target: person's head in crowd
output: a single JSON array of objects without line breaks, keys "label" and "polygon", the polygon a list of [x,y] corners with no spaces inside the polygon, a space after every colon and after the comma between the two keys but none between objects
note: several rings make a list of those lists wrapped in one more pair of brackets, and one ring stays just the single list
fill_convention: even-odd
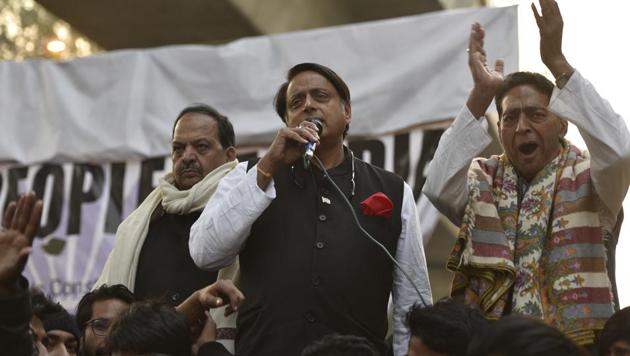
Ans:
[{"label": "person's head in crowd", "polygon": [[343,140],[347,134],[351,120],[351,101],[349,89],[345,82],[331,69],[322,65],[314,63],[301,63],[292,67],[288,72],[286,82],[282,84],[275,95],[274,104],[277,113],[288,127],[296,127],[307,118],[321,118],[323,128],[319,138],[322,146],[333,146]]},{"label": "person's head in crowd", "polygon": [[171,306],[165,303],[153,301],[140,301],[132,304],[128,310],[117,318],[112,325],[107,340],[108,347],[111,352],[112,356],[123,355],[128,356],[158,353],[174,356],[191,356],[191,339],[187,319],[183,314],[179,313]]},{"label": "person's head in crowd", "polygon": [[630,307],[626,307],[612,315],[610,319],[606,323],[600,335],[598,344],[600,356],[613,356],[630,355]]},{"label": "person's head in crowd", "polygon": [[499,137],[505,153],[517,170],[525,179],[530,180],[559,154],[562,147],[561,140],[566,134],[568,125],[567,121],[557,116],[547,109],[555,85],[541,74],[529,72],[516,72],[506,76],[504,81],[497,91],[495,99],[499,116]]},{"label": "person's head in crowd", "polygon": [[471,341],[468,351],[468,356],[485,356],[489,355],[500,356],[588,356],[587,352],[575,344],[557,329],[545,324],[539,320],[515,315],[511,315],[491,323],[484,332],[479,334]]},{"label": "person's head in crowd", "polygon": [[79,347],[79,332],[74,319],[67,311],[63,310],[55,314],[48,315],[43,322],[47,337],[48,343],[46,344],[49,356],[54,356],[77,355]]},{"label": "person's head in crowd", "polygon": [[301,356],[379,356],[381,355],[374,345],[365,338],[360,336],[350,335],[331,334],[325,336],[309,345],[302,351]]},{"label": "person's head in crowd", "polygon": [[411,334],[408,356],[465,356],[468,345],[474,336],[484,330],[488,323],[478,308],[448,299],[436,302],[433,306],[425,307],[418,305],[414,306],[407,316],[407,320]]},{"label": "person's head in crowd", "polygon": [[178,116],[173,126],[171,150],[172,156],[172,174],[177,188],[181,190],[187,190],[200,181],[209,173],[218,167],[236,158],[235,139],[234,129],[228,118],[209,105],[201,104],[194,104],[183,109]]},{"label": "person's head in crowd", "polygon": [[53,302],[42,293],[34,289],[31,299],[33,315],[31,321],[31,325],[34,332],[36,346],[40,349],[39,343],[46,349],[48,355],[57,356],[76,355],[78,351],[79,337],[79,332],[73,317],[59,304]]},{"label": "person's head in crowd", "polygon": [[102,355],[109,355],[105,343],[106,337],[112,321],[129,308],[135,299],[133,294],[128,288],[121,284],[111,285],[112,286],[104,285],[84,295],[80,301],[77,307],[76,321],[80,331],[80,344],[81,354],[85,356]]}]

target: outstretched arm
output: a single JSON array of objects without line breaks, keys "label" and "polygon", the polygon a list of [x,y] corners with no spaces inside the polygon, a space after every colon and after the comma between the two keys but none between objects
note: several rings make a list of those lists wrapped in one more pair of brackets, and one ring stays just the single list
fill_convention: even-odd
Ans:
[{"label": "outstretched arm", "polygon": [[245,298],[241,291],[235,286],[231,280],[219,280],[212,284],[195,292],[183,302],[176,307],[177,311],[185,315],[191,321],[195,321],[204,317],[207,310],[211,308],[216,308],[228,305],[225,312],[226,316],[238,310]]},{"label": "outstretched arm", "polygon": [[532,9],[540,34],[540,52],[542,60],[555,77],[559,89],[555,89],[548,108],[557,115],[565,118],[577,126],[588,148],[591,158],[591,179],[601,201],[607,211],[602,217],[604,226],[610,231],[615,224],[617,216],[630,183],[630,135],[623,118],[616,114],[608,102],[602,98],[591,84],[572,68],[562,52],[563,20],[556,1],[552,0],[540,0],[541,14],[532,3]]},{"label": "outstretched arm", "polygon": [[533,2],[531,6],[540,34],[540,51],[541,59],[551,72],[556,80],[559,87],[562,88],[573,72],[574,70],[567,60],[562,51],[563,21],[557,2],[554,0],[539,0],[541,10],[540,14]]},{"label": "outstretched arm", "polygon": [[177,311],[185,315],[192,325],[199,322],[203,322],[203,328],[192,346],[193,355],[231,355],[221,344],[216,343],[216,325],[210,316],[205,312],[210,308],[215,308],[227,305],[225,313],[228,314],[237,311],[239,305],[244,301],[245,297],[237,287],[229,280],[219,280],[214,283],[206,287],[195,292],[181,304],[176,307]]},{"label": "outstretched arm", "polygon": [[21,355],[31,354],[33,346],[33,340],[29,332],[29,323],[31,318],[30,297],[28,290],[28,281],[21,275],[31,250],[33,239],[38,229],[42,210],[42,202],[36,199],[34,193],[28,193],[20,197],[18,203],[12,202],[8,205],[0,231],[0,343],[3,347],[3,352],[12,355]]},{"label": "outstretched arm", "polygon": [[443,134],[429,169],[423,192],[440,212],[448,217],[454,224],[459,225],[468,196],[467,185],[467,172],[473,158],[479,155],[491,142],[491,138],[487,132],[482,120],[474,120],[483,117],[494,97],[497,89],[503,83],[503,60],[497,60],[493,69],[488,67],[486,61],[486,53],[483,47],[485,32],[479,23],[474,23],[471,29],[468,48],[468,62],[474,84],[465,107],[460,112],[449,129]]}]

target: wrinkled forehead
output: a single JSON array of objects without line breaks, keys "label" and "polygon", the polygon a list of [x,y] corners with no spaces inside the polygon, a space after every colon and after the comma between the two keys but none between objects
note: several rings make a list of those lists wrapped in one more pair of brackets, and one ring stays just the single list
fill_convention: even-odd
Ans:
[{"label": "wrinkled forehead", "polygon": [[175,127],[172,142],[178,142],[185,143],[203,138],[211,140],[214,139],[218,139],[218,124],[215,118],[211,116],[199,113],[186,113],[180,118]]},{"label": "wrinkled forehead", "polygon": [[531,85],[521,85],[513,88],[506,92],[502,99],[501,105],[504,112],[516,109],[520,110],[542,108],[548,108],[550,98],[545,94]]}]

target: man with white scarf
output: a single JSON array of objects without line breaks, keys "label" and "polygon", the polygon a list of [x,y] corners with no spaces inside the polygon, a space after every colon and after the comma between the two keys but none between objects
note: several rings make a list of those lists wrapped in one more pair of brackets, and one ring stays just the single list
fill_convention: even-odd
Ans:
[{"label": "man with white scarf", "polygon": [[160,298],[174,305],[181,303],[195,291],[213,283],[217,277],[217,271],[204,271],[197,268],[190,256],[188,245],[190,227],[195,222],[223,176],[233,169],[237,163],[234,145],[235,137],[233,128],[227,117],[220,114],[216,109],[204,104],[195,104],[184,109],[175,120],[172,138],[172,172],[166,175],[136,210],[131,213],[118,227],[114,247],[95,286],[119,284],[125,285],[139,298]]}]

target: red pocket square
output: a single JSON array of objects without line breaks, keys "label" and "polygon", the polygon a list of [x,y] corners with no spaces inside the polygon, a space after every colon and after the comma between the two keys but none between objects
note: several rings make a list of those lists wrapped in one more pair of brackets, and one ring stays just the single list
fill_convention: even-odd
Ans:
[{"label": "red pocket square", "polygon": [[392,211],[393,205],[392,201],[382,192],[378,192],[373,194],[361,202],[362,213],[367,216],[379,216],[390,220]]}]

